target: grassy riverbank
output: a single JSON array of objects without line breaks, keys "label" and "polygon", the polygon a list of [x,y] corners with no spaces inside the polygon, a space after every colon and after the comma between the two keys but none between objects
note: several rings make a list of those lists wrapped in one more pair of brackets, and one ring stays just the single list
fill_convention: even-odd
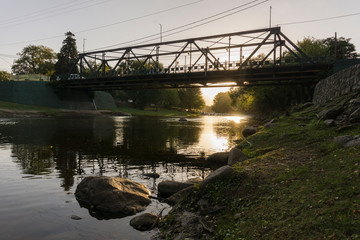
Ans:
[{"label": "grassy riverbank", "polygon": [[143,110],[127,107],[121,107],[117,109],[109,110],[101,110],[97,111],[93,110],[70,110],[38,106],[18,104],[9,102],[0,101],[0,116],[6,117],[19,116],[51,116],[74,115],[98,115],[102,114],[111,115],[123,115],[123,113],[128,114],[135,116],[160,116],[167,117],[176,116],[187,117],[196,116],[197,114],[179,111],[174,110],[162,109],[149,109]]},{"label": "grassy riverbank", "polygon": [[[238,148],[242,150],[250,159],[234,166],[238,173],[236,177],[218,182],[204,189],[194,190],[193,194],[181,202],[181,207],[177,206],[174,211],[197,211],[199,207],[199,200],[206,199],[211,207],[217,207],[222,211],[203,217],[213,228],[213,232],[205,230],[202,239],[332,239],[360,239],[360,146],[345,148],[334,144],[334,137],[341,135],[359,135],[360,131],[359,123],[341,128],[326,126],[323,121],[318,120],[316,115],[321,109],[313,106],[300,112],[293,113],[289,116],[279,118],[275,123],[267,127],[261,127],[257,133],[251,136],[245,141],[239,142]],[[170,214],[164,224],[164,229],[174,225],[178,221]]]},{"label": "grassy riverbank", "polygon": [[164,109],[158,108],[160,109],[148,109],[142,110],[134,108],[128,107],[121,107],[116,110],[116,111],[130,114],[134,116],[161,116],[165,117],[178,116],[186,117],[197,116],[198,114],[181,111],[172,110]]}]

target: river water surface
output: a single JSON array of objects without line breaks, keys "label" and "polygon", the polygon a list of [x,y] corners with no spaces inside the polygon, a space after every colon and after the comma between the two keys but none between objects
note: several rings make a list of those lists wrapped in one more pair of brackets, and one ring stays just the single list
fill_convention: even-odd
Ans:
[{"label": "river water surface", "polygon": [[[205,178],[211,170],[204,163],[205,157],[215,152],[225,151],[235,145],[234,140],[240,139],[240,133],[246,119],[241,117],[204,116],[196,118],[189,118],[187,122],[179,122],[179,118],[127,117],[49,118],[32,118],[0,119],[0,239],[20,240],[84,239],[88,240],[121,239],[148,239],[154,232],[139,232],[128,226],[132,216],[119,219],[99,220],[91,216],[87,209],[80,207],[74,195],[77,186],[85,176],[118,176],[142,183],[156,196],[158,183],[164,180],[185,181],[192,178]],[[157,214],[162,208],[171,209],[167,205],[154,200],[145,211]],[[142,174],[155,172],[161,174],[159,179],[147,178]],[[72,215],[80,216],[82,220],[72,220]]]}]

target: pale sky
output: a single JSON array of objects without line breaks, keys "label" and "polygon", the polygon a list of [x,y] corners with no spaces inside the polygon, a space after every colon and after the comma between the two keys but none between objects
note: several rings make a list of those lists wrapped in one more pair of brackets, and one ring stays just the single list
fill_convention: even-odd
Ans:
[{"label": "pale sky", "polygon": [[53,0],[15,0],[9,1],[1,0],[0,28],[1,32],[0,45],[0,70],[11,71],[11,66],[17,55],[25,47],[29,45],[43,45],[51,48],[56,52],[60,51],[65,32],[70,31],[74,33],[77,40],[78,51],[82,51],[85,43],[85,50],[92,50],[100,48],[118,46],[124,47],[127,45],[117,45],[121,43],[160,33],[160,23],[164,32],[171,29],[212,16],[221,12],[252,2],[259,5],[213,22],[167,37],[163,36],[163,41],[250,30],[269,26],[270,12],[270,5],[272,9],[272,26],[280,25],[282,32],[294,42],[309,36],[320,39],[334,36],[335,32],[340,36],[351,38],[358,52],[360,52],[360,33],[358,25],[360,21],[360,0],[261,0],[257,1],[249,0],[185,0],[181,1],[167,0]]}]

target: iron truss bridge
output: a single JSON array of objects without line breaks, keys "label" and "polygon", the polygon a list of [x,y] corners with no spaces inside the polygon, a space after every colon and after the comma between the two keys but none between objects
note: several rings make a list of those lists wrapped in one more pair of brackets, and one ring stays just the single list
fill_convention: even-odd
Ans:
[{"label": "iron truss bridge", "polygon": [[71,73],[57,78],[62,86],[69,88],[78,88],[111,90],[112,89],[141,89],[164,88],[200,87],[215,87],[232,85],[237,86],[273,85],[286,84],[310,84],[318,81],[320,72],[331,69],[332,65],[323,59],[311,59],[303,52],[288,38],[282,33],[280,27],[262,29],[223,34],[148,44],[119,48],[81,53],[76,61]]}]

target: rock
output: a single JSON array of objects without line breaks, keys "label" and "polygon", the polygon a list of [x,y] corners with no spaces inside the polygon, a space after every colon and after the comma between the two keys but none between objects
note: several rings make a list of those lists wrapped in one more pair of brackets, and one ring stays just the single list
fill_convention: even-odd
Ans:
[{"label": "rock", "polygon": [[224,166],[217,169],[213,172],[208,175],[200,184],[200,188],[202,188],[206,186],[211,183],[215,182],[221,179],[233,177],[232,176],[237,173],[235,171],[232,167],[228,166]]},{"label": "rock", "polygon": [[191,186],[195,185],[191,183],[185,183],[174,181],[164,181],[158,184],[158,192],[160,196],[164,197],[168,197],[190,186]]},{"label": "rock", "polygon": [[239,162],[241,162],[247,160],[248,158],[243,152],[236,148],[232,148],[229,153],[228,162],[227,164],[231,166]]},{"label": "rock", "polygon": [[350,122],[354,123],[356,122],[360,122],[360,106],[359,108],[350,114]]},{"label": "rock", "polygon": [[153,214],[149,213],[145,213],[131,219],[130,221],[130,225],[134,228],[141,231],[145,231],[153,229],[157,225],[160,220],[159,217]]},{"label": "rock", "polygon": [[97,177],[93,176],[84,178],[77,187],[75,195],[80,204],[90,209],[102,214],[106,214],[108,218],[128,216],[144,210],[145,206],[151,203],[151,200],[149,199],[150,191],[142,184],[118,177]]},{"label": "rock", "polygon": [[360,139],[359,137],[355,137],[354,139],[346,143],[345,143],[344,147],[350,147],[359,146],[360,144]]},{"label": "rock", "polygon": [[318,114],[318,118],[323,119],[334,119],[343,112],[343,110],[342,106],[336,106],[329,109],[326,109],[322,111]]},{"label": "rock", "polygon": [[181,118],[180,117],[179,122],[186,122],[189,121],[185,118]]},{"label": "rock", "polygon": [[168,204],[170,205],[174,205],[178,203],[183,199],[190,195],[193,191],[193,185],[192,185],[177,192],[172,195],[166,199]]},{"label": "rock", "polygon": [[146,173],[142,175],[148,177],[153,178],[158,178],[161,176],[157,173]]},{"label": "rock", "polygon": [[76,220],[81,220],[82,218],[76,215],[72,215],[71,218],[71,219]]},{"label": "rock", "polygon": [[210,164],[214,164],[224,166],[222,165],[227,165],[228,161],[229,152],[219,152],[211,155],[206,158],[206,161],[210,163]]},{"label": "rock", "polygon": [[255,127],[251,126],[247,126],[242,130],[242,134],[245,138],[254,134],[258,131],[257,130]]},{"label": "rock", "polygon": [[331,127],[335,125],[335,121],[331,119],[328,119],[324,121],[324,124],[327,126]]},{"label": "rock", "polygon": [[354,137],[350,135],[342,135],[344,136],[339,136],[334,138],[334,143],[341,146],[345,146],[346,144],[354,139]]}]

